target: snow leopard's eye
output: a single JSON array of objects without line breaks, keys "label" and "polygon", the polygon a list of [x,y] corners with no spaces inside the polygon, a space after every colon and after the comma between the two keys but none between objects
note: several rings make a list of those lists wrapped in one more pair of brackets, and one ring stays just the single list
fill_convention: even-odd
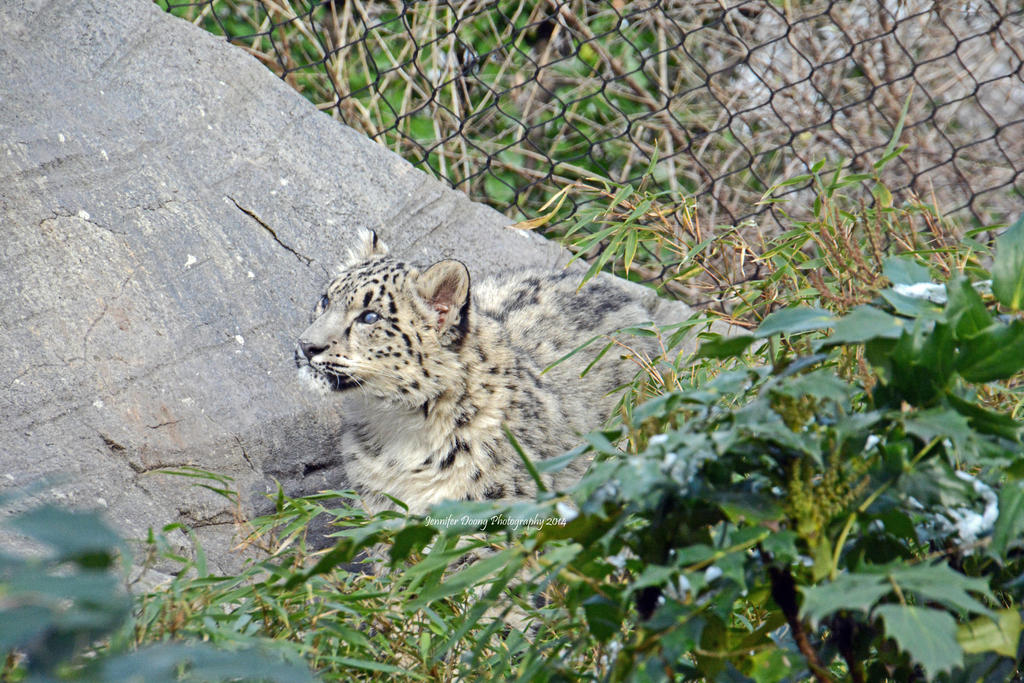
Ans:
[{"label": "snow leopard's eye", "polygon": [[366,324],[372,324],[380,320],[381,316],[376,312],[367,310],[362,313],[357,319],[358,322]]},{"label": "snow leopard's eye", "polygon": [[319,300],[317,304],[315,309],[318,314],[323,312],[328,307],[329,303],[329,298],[325,293]]}]

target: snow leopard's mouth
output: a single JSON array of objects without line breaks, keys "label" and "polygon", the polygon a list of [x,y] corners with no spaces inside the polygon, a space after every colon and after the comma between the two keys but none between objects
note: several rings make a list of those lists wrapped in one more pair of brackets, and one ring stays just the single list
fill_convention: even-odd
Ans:
[{"label": "snow leopard's mouth", "polygon": [[300,374],[308,373],[306,377],[326,384],[330,390],[340,392],[358,387],[358,381],[346,374],[332,371],[328,368],[324,368],[313,366],[297,348],[294,356],[296,367],[300,369]]},{"label": "snow leopard's mouth", "polygon": [[333,391],[343,391],[354,388],[358,385],[356,381],[346,375],[342,375],[318,370],[314,368],[314,371],[321,375],[328,383]]}]

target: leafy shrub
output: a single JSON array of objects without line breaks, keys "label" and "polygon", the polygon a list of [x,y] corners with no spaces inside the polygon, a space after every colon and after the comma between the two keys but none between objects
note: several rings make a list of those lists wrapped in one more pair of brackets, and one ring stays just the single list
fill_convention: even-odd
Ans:
[{"label": "leafy shrub", "polygon": [[287,664],[266,652],[266,647],[234,652],[214,649],[204,643],[182,642],[153,645],[131,652],[125,630],[132,612],[132,600],[124,589],[117,568],[127,546],[95,513],[75,512],[44,505],[13,516],[6,524],[11,530],[45,547],[45,551],[29,556],[0,555],[0,652],[4,657],[2,680],[68,680],[137,681],[248,679],[293,681],[312,680],[305,667],[298,663]]}]

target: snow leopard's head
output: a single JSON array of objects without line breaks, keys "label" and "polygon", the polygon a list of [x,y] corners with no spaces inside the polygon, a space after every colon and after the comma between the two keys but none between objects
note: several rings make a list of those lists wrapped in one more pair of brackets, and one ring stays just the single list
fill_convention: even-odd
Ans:
[{"label": "snow leopard's head", "polygon": [[439,261],[423,271],[388,256],[388,250],[373,231],[360,231],[357,244],[340,274],[328,286],[314,307],[312,324],[299,336],[295,356],[301,375],[312,386],[327,391],[362,390],[378,398],[417,406],[437,396],[445,385],[444,380],[458,369],[458,349],[469,328],[469,274],[464,264],[453,260]]}]

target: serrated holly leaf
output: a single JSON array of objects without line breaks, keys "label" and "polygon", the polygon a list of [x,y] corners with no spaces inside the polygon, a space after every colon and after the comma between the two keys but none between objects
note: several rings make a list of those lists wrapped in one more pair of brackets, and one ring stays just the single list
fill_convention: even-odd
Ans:
[{"label": "serrated holly leaf", "polygon": [[979,617],[966,624],[959,625],[957,632],[957,639],[965,653],[969,654],[992,651],[1007,657],[1016,658],[1023,627],[1019,610],[1012,608],[997,611],[993,617]]},{"label": "serrated holly leaf", "polygon": [[963,664],[963,649],[957,640],[957,625],[952,616],[943,611],[921,607],[889,604],[878,606],[873,613],[884,621],[886,636],[894,639],[900,649],[904,651],[924,669],[929,679],[934,679],[937,674],[944,671],[948,672]]},{"label": "serrated holly leaf", "polygon": [[1024,310],[1024,215],[997,239],[995,256],[992,271],[992,290],[999,302],[1014,310]]},{"label": "serrated holly leaf", "polygon": [[855,392],[854,387],[834,374],[831,368],[827,370],[818,370],[791,378],[772,388],[772,393],[783,394],[797,399],[805,396],[817,399],[831,401],[841,405],[848,403],[850,398]]},{"label": "serrated holly leaf", "polygon": [[952,609],[989,616],[993,613],[985,605],[969,595],[967,590],[991,598],[990,586],[984,579],[965,576],[944,564],[907,566],[891,569],[888,574],[892,581],[896,582],[905,592],[912,592],[925,601],[936,602]]},{"label": "serrated holly leaf", "polygon": [[936,438],[950,438],[961,452],[975,435],[970,426],[968,419],[958,412],[947,407],[941,407],[908,414],[904,421],[906,431],[920,438],[925,444]]},{"label": "serrated holly leaf", "polygon": [[772,534],[762,541],[762,546],[778,563],[787,564],[794,561],[800,555],[796,544],[799,537],[793,530],[784,530]]},{"label": "serrated holly leaf", "polygon": [[834,581],[813,586],[800,587],[804,598],[800,613],[801,617],[809,619],[815,624],[828,615],[840,610],[858,611],[868,613],[879,600],[892,591],[892,587],[884,576],[873,574],[843,574]]}]

